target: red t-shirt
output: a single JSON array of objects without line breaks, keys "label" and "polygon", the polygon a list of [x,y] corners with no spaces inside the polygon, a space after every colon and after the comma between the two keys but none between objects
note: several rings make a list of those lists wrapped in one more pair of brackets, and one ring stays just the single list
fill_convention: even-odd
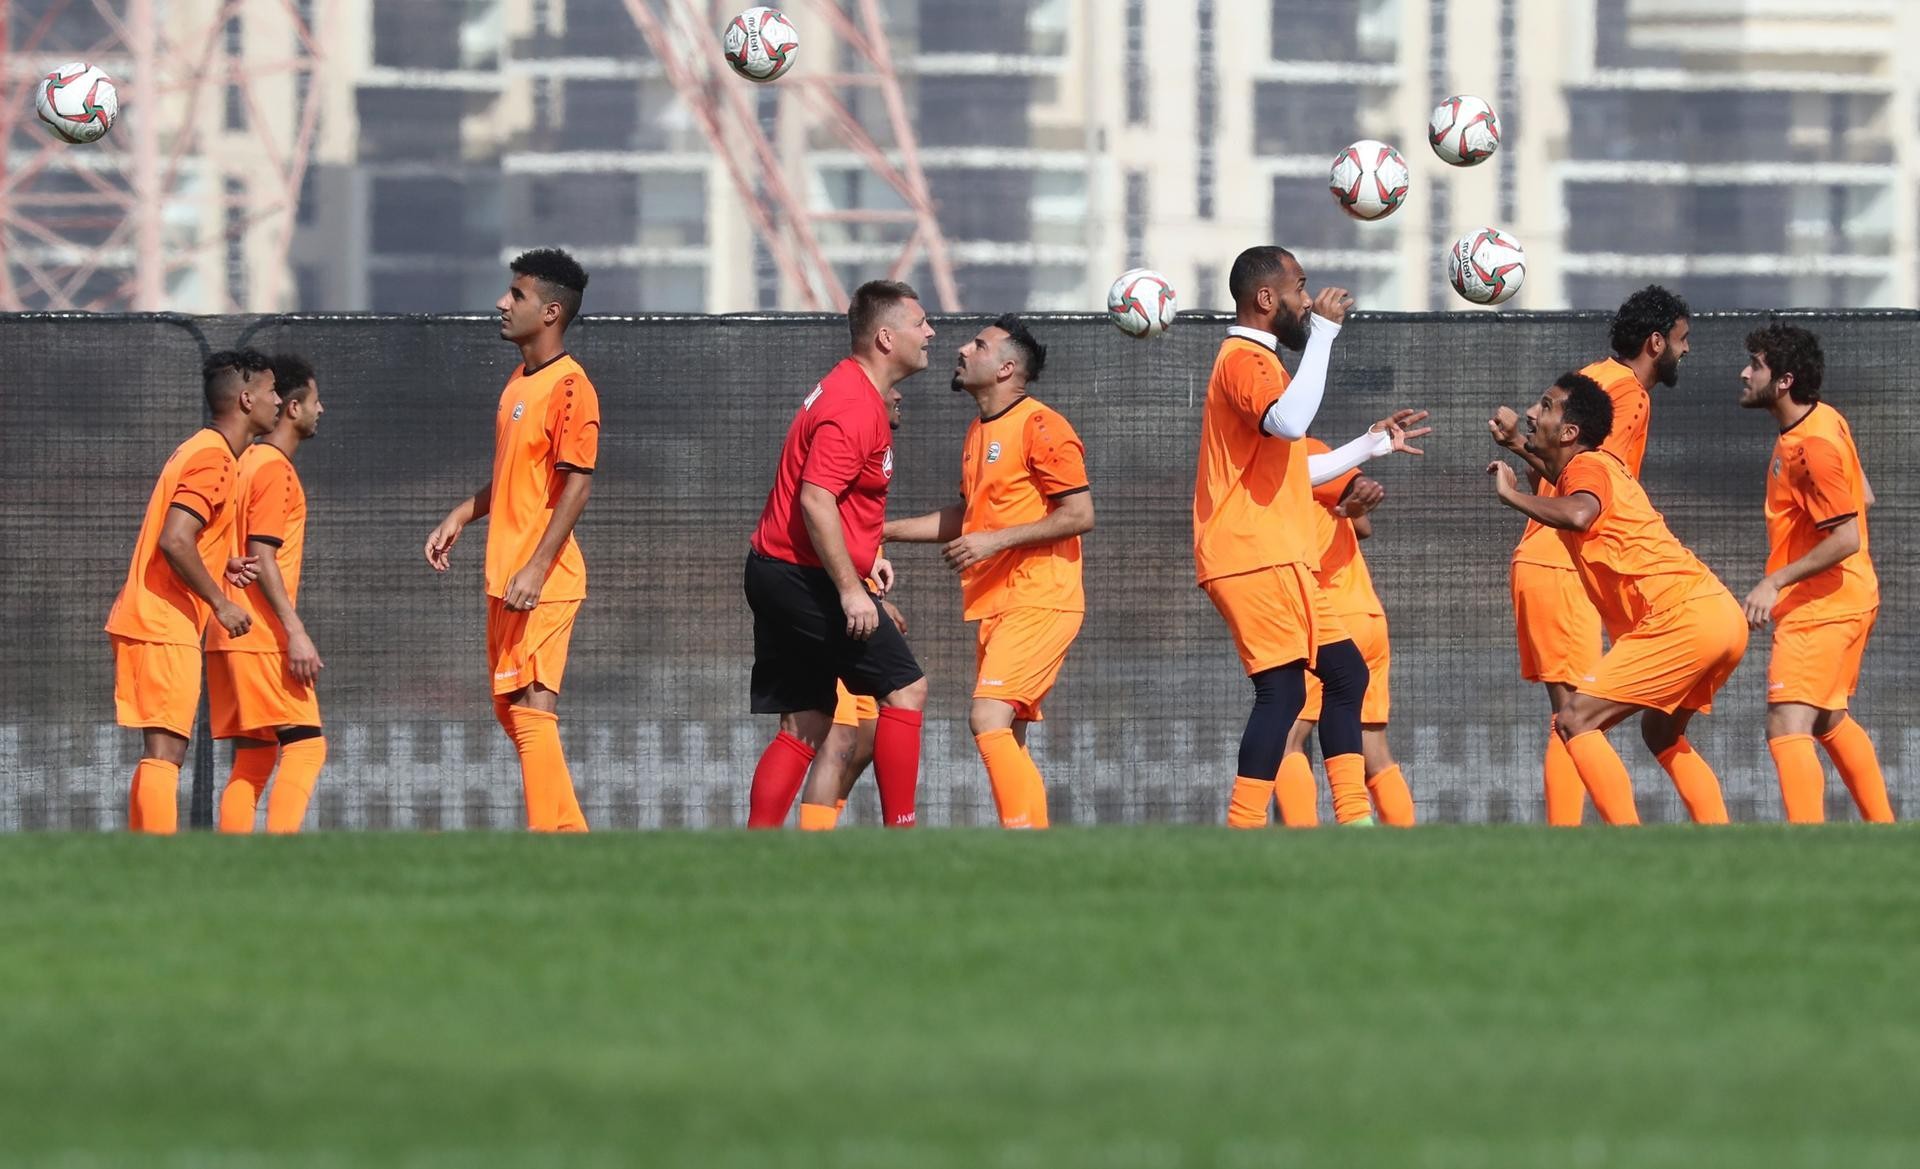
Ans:
[{"label": "red t-shirt", "polygon": [[890,417],[881,395],[860,366],[850,358],[839,363],[804,400],[784,439],[776,478],[752,540],[753,549],[765,556],[795,564],[822,567],[797,501],[802,483],[811,483],[835,495],[847,549],[857,575],[869,576],[881,542],[888,488],[893,472]]}]

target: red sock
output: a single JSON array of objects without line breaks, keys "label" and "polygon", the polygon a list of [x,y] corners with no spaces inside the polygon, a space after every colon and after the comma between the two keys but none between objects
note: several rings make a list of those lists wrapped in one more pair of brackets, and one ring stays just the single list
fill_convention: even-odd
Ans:
[{"label": "red sock", "polygon": [[880,797],[883,826],[890,828],[914,827],[916,816],[916,795],[922,747],[922,712],[887,706],[881,708],[875,733],[873,766]]},{"label": "red sock", "polygon": [[802,740],[783,730],[779,732],[760,758],[752,779],[748,827],[755,829],[779,828],[785,823],[816,752]]}]

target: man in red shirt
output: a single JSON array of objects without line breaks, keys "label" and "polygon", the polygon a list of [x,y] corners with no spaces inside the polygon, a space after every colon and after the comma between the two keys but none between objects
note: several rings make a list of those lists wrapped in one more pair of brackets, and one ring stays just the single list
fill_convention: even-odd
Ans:
[{"label": "man in red shirt", "polygon": [[[852,694],[877,697],[881,705],[874,741],[874,768],[886,827],[913,826],[927,682],[899,630],[866,587],[881,540],[887,492],[894,468],[891,432],[897,424],[900,382],[927,367],[932,328],[914,290],[902,282],[872,281],[856,290],[848,311],[852,350],[803,400],[784,441],[776,477],[751,543],[744,574],[745,593],[754,614],[755,661],[751,684],[751,710],[781,715],[780,730],[759,761],[751,785],[749,828],[780,825],[831,725],[838,678]],[[802,827],[817,827],[808,820],[834,816],[833,806],[801,805]]]}]

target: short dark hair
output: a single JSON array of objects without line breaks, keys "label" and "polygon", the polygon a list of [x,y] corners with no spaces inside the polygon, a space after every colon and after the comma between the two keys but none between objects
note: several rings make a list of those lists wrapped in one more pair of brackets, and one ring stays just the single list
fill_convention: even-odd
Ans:
[{"label": "short dark hair", "polygon": [[1655,334],[1669,335],[1679,321],[1690,317],[1690,310],[1684,299],[1660,285],[1652,284],[1633,293],[1622,303],[1612,319],[1610,327],[1610,345],[1615,356],[1623,360],[1631,360],[1639,356],[1649,337]]},{"label": "short dark hair", "polygon": [[290,353],[278,353],[269,358],[275,375],[276,387],[284,402],[297,398],[304,398],[315,377],[315,372],[311,364],[302,356]]},{"label": "short dark hair", "polygon": [[1824,371],[1824,355],[1817,336],[1807,329],[1775,321],[1746,335],[1745,346],[1748,353],[1762,357],[1775,380],[1786,374],[1793,374],[1793,383],[1789,390],[1791,400],[1802,405],[1820,402]]},{"label": "short dark hair", "polygon": [[919,294],[908,284],[898,281],[873,280],[860,285],[854,292],[847,313],[851,344],[857,350],[871,340],[878,328],[881,316],[905,300],[919,300]]},{"label": "short dark hair", "polygon": [[1287,260],[1298,261],[1288,249],[1275,245],[1262,245],[1246,249],[1235,260],[1229,272],[1229,292],[1236,306],[1250,299],[1259,288],[1278,279]]},{"label": "short dark hair", "polygon": [[1563,408],[1563,421],[1578,426],[1581,444],[1595,449],[1599,448],[1611,434],[1614,413],[1612,400],[1593,378],[1577,372],[1567,372],[1555,380],[1554,386],[1567,392]]},{"label": "short dark hair", "polygon": [[273,368],[271,360],[264,353],[250,349],[212,352],[204,361],[202,367],[203,391],[208,409],[215,415],[225,413],[236,403],[242,388],[262,373],[270,373]]},{"label": "short dark hair", "polygon": [[565,329],[578,313],[589,278],[583,267],[566,251],[556,248],[540,248],[523,252],[510,263],[513,274],[530,277],[538,282],[542,296],[546,299],[560,304],[562,308],[561,329]]},{"label": "short dark hair", "polygon": [[1010,313],[1000,316],[993,325],[1007,333],[1007,342],[1019,354],[1026,380],[1030,382],[1039,380],[1047,359],[1047,347],[1035,338],[1017,314]]}]

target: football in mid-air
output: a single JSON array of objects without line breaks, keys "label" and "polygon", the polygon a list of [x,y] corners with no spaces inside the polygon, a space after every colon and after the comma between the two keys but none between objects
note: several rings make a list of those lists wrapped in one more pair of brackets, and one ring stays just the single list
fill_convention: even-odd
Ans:
[{"label": "football in mid-air", "polygon": [[768,6],[754,6],[734,17],[725,28],[724,49],[727,62],[737,75],[757,83],[771,82],[784,75],[793,65],[799,46],[799,35],[793,24],[780,9]]},{"label": "football in mid-air", "polygon": [[1510,234],[1494,228],[1482,228],[1461,237],[1451,248],[1448,259],[1448,274],[1451,285],[1462,298],[1475,304],[1492,305],[1503,303],[1520,290],[1526,274],[1526,257],[1521,243]]},{"label": "football in mid-air", "polygon": [[1167,278],[1158,272],[1147,268],[1136,268],[1124,273],[1111,285],[1107,298],[1107,307],[1110,318],[1117,327],[1129,335],[1138,338],[1154,337],[1165,332],[1172,325],[1177,309],[1176,293]]},{"label": "football in mid-air", "polygon": [[1449,164],[1457,166],[1473,166],[1492,156],[1500,144],[1500,127],[1496,116],[1487,102],[1475,96],[1461,95],[1447,98],[1434,108],[1429,119],[1429,140],[1436,155]]},{"label": "football in mid-air", "polygon": [[117,91],[113,82],[103,71],[85,62],[69,62],[49,72],[36,86],[36,108],[39,119],[57,137],[70,143],[83,144],[97,141],[109,131],[118,113]]},{"label": "football in mid-air", "polygon": [[1391,146],[1375,140],[1362,140],[1352,144],[1335,157],[1330,173],[1329,187],[1337,202],[1347,214],[1361,220],[1378,220],[1392,213],[1404,203],[1410,187],[1410,172],[1400,153]]}]

